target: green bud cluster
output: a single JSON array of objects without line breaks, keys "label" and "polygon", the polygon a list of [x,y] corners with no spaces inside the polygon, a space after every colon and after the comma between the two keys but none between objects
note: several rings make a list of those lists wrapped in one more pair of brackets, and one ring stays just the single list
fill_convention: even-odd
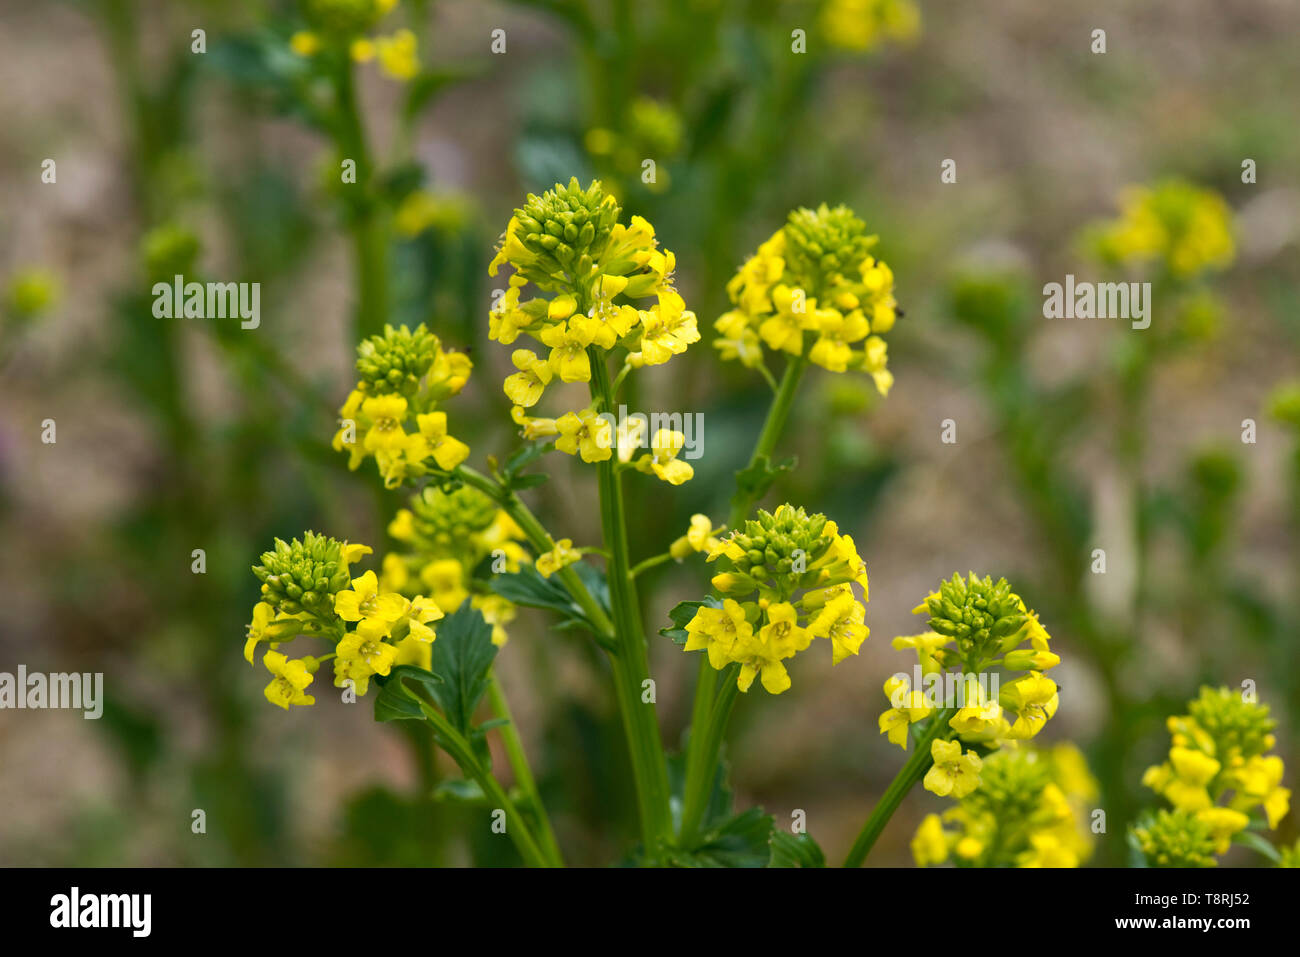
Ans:
[{"label": "green bud cluster", "polygon": [[1225,688],[1213,689],[1202,687],[1198,698],[1189,703],[1189,713],[1199,727],[1214,739],[1216,755],[1223,761],[1235,755],[1247,758],[1262,754],[1272,747],[1271,733],[1278,723],[1270,717],[1268,705],[1243,700],[1241,694]]},{"label": "green bud cluster", "polygon": [[1207,867],[1215,865],[1215,844],[1209,824],[1201,820],[1193,812],[1163,809],[1141,820],[1133,831],[1133,839],[1150,865],[1157,867]]},{"label": "green bud cluster", "polygon": [[421,324],[413,331],[404,326],[396,327],[386,325],[383,334],[369,337],[357,347],[356,369],[370,394],[399,393],[409,397],[418,392],[421,379],[429,372],[438,357],[439,339]]},{"label": "green bud cluster", "polygon": [[877,237],[867,234],[865,223],[846,206],[841,205],[832,209],[823,203],[815,210],[801,208],[792,212],[785,227],[787,269],[798,284],[818,296],[841,277],[852,275],[851,281],[856,282],[859,267],[877,241]]},{"label": "green bud cluster", "polygon": [[515,210],[521,243],[538,258],[521,270],[526,278],[544,288],[550,288],[566,275],[581,280],[589,276],[606,248],[621,211],[617,203],[611,202],[600,181],[594,181],[584,190],[576,178],[572,178],[567,187],[558,186],[540,196],[529,194],[523,206]]},{"label": "green bud cluster", "polygon": [[349,585],[348,567],[343,557],[342,544],[335,539],[307,531],[300,542],[297,538],[288,543],[276,538],[273,550],[261,554],[261,564],[253,567],[253,572],[262,583],[262,600],[278,612],[295,614],[305,611],[324,618],[332,614],[334,596]]},{"label": "green bud cluster", "polygon": [[955,573],[951,579],[941,583],[938,594],[926,600],[930,616],[929,627],[938,634],[955,639],[964,659],[986,656],[996,651],[1009,651],[1019,643],[1021,630],[1030,620],[1022,608],[1022,603],[1003,577],[995,583],[987,576],[980,580],[972,571],[966,581]]},{"label": "green bud cluster", "polygon": [[311,24],[322,32],[340,37],[353,37],[364,33],[376,24],[385,11],[376,0],[303,0],[302,4],[304,15]]},{"label": "green bud cluster", "polygon": [[1026,749],[1000,749],[987,755],[981,768],[979,788],[964,799],[965,804],[975,809],[985,809],[1002,821],[1026,821],[1042,807],[1042,792],[1052,780],[1051,765],[1036,752]]},{"label": "green bud cluster", "polygon": [[429,485],[411,500],[414,529],[418,544],[435,553],[463,553],[469,549],[469,539],[487,529],[495,519],[499,507],[486,494],[468,486],[462,486],[451,492],[446,492]]},{"label": "green bud cluster", "polygon": [[786,506],[772,513],[759,509],[756,518],[746,521],[744,528],[733,535],[731,540],[745,552],[744,557],[732,561],[733,570],[761,584],[771,582],[779,594],[787,597],[798,587],[811,587],[817,583],[820,572],[812,567],[832,545],[832,537],[823,535],[828,522],[824,514],[808,515],[802,507],[797,508]]}]

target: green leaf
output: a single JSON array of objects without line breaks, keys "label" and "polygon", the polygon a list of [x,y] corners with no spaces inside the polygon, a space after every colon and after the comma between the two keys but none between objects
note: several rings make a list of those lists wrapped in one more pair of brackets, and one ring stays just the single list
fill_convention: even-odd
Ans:
[{"label": "green leaf", "polygon": [[683,866],[742,868],[759,868],[767,866],[771,853],[769,845],[773,834],[773,818],[765,814],[761,808],[755,807],[727,819],[708,833],[699,847],[685,855],[685,860],[676,862]]},{"label": "green leaf", "polygon": [[[594,633],[599,631],[557,578],[545,578],[531,565],[524,565],[515,573],[500,573],[493,576],[489,583],[493,591],[514,603],[554,611],[562,618],[556,628],[581,627]],[[571,566],[598,603],[609,613],[609,599],[608,584],[602,574],[591,565],[580,561]]]},{"label": "green leaf", "polygon": [[723,607],[723,600],[709,596],[701,600],[680,602],[668,613],[673,625],[659,629],[658,633],[673,640],[677,645],[684,645],[688,639],[688,635],[685,629],[687,625],[693,618],[700,607],[719,608]]},{"label": "green leaf", "polygon": [[479,611],[466,600],[456,612],[438,622],[436,639],[432,645],[432,665],[434,672],[442,678],[441,682],[427,687],[450,723],[467,738],[473,729],[473,714],[489,686],[489,675],[497,650],[491,640],[492,630]]},{"label": "green leaf", "polygon": [[403,679],[415,681],[423,685],[430,695],[443,679],[437,674],[414,666],[402,665],[393,668],[388,676],[376,677],[375,681],[379,686],[379,692],[375,699],[374,710],[375,721],[384,722],[393,720],[425,718],[419,701],[403,683]]},{"label": "green leaf", "polygon": [[774,466],[768,456],[761,456],[750,465],[736,473],[736,492],[732,500],[733,506],[749,506],[763,497],[778,477],[784,472],[790,471],[797,465],[797,459],[792,457]]},{"label": "green leaf", "polygon": [[532,442],[517,449],[507,458],[500,472],[500,477],[509,489],[523,489],[539,484],[548,478],[543,473],[527,476],[522,475],[523,470],[543,455],[554,450],[554,442]]},{"label": "green leaf", "polygon": [[769,867],[778,868],[825,868],[825,857],[817,843],[807,833],[795,835],[776,828],[771,832]]}]

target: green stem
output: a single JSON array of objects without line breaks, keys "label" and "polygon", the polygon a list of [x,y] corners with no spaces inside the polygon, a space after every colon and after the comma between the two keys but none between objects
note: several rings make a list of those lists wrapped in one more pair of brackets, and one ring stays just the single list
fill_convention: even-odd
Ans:
[{"label": "green stem", "polygon": [[357,340],[381,333],[388,316],[388,237],[381,211],[372,192],[374,175],[372,161],[356,100],[351,59],[344,54],[336,74],[337,116],[337,144],[343,159],[353,159],[356,169],[356,183],[350,185],[359,193],[348,206],[349,225],[357,271],[358,303],[356,326]]},{"label": "green stem", "polygon": [[[603,536],[609,553],[607,572],[618,649],[610,655],[616,693],[632,759],[645,853],[654,861],[660,844],[671,831],[669,790],[663,746],[653,704],[643,703],[642,696],[649,678],[649,666],[635,583],[629,574],[630,568],[626,510],[615,458],[597,463]],[[592,371],[591,390],[593,397],[606,412],[614,406],[609,377],[602,351],[590,349]]]},{"label": "green stem", "polygon": [[[524,532],[533,548],[539,553],[551,552],[556,542],[518,496],[499,482],[463,464],[451,473],[465,483],[485,493],[500,505]],[[567,566],[556,573],[570,595],[599,630],[595,635],[597,642],[611,652],[616,646],[614,626],[603,608],[591,593],[572,567]]]},{"label": "green stem", "polygon": [[[726,725],[725,719],[715,731],[719,741],[710,750],[707,744],[715,732],[711,727],[707,733],[699,732],[711,717],[718,674],[709,663],[706,654],[702,654],[698,671],[690,734],[688,740],[684,789],[686,794],[708,794],[715,776],[718,751]],[[788,360],[780,383],[777,387],[748,465],[752,467],[762,459],[771,456],[785,428],[807,364],[801,355]],[[737,490],[727,525],[733,530],[741,526],[759,496]],[[692,819],[684,809],[681,834],[683,841],[694,838],[694,831],[698,826],[698,818]]]},{"label": "green stem", "polygon": [[[747,466],[754,467],[762,458],[770,458],[785,428],[799,386],[807,366],[807,360],[800,356],[788,360],[784,373],[774,396],[761,432]],[[750,510],[761,495],[748,494],[737,490],[727,527],[734,529],[739,527],[748,516]]]},{"label": "green stem", "polygon": [[634,579],[644,572],[652,568],[670,561],[673,557],[670,552],[666,552],[646,559],[631,568],[629,573],[630,577]]},{"label": "green stem", "polygon": [[[688,770],[684,793],[680,837],[680,845],[689,849],[697,841],[716,775],[722,741],[739,693],[737,681],[738,665],[728,665],[720,674],[709,666],[706,654],[704,662],[714,677],[707,679],[702,675],[700,688],[706,686],[707,699],[697,694],[697,706],[688,743]],[[719,679],[722,685],[721,690],[714,694],[713,687]],[[711,707],[701,708],[699,702],[711,700]],[[701,710],[707,714],[701,722]]]},{"label": "green stem", "polygon": [[498,676],[494,668],[490,675],[489,696],[495,716],[507,722],[499,728],[502,740],[518,787],[524,792],[532,806],[537,820],[538,838],[543,851],[554,866],[564,866],[563,858],[523,747],[522,740],[519,734]]},{"label": "green stem", "polygon": [[420,706],[426,718],[439,734],[439,741],[466,774],[478,783],[489,800],[506,813],[507,831],[526,864],[533,867],[551,867],[551,863],[542,852],[528,827],[526,820],[490,771],[482,766],[469,743],[438,710],[421,699]]},{"label": "green stem", "polygon": [[945,708],[932,717],[926,731],[915,743],[915,749],[909,759],[895,777],[869,816],[844,862],[844,867],[860,867],[882,831],[903,799],[915,784],[921,780],[932,764],[931,743],[948,729],[949,720],[956,712],[957,708]]}]

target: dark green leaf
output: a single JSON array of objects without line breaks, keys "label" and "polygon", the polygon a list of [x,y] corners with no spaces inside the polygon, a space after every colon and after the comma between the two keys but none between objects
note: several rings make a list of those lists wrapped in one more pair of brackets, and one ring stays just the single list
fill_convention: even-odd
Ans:
[{"label": "dark green leaf", "polygon": [[429,690],[451,725],[468,737],[473,727],[472,720],[474,712],[488,688],[490,672],[497,650],[491,639],[492,631],[479,610],[472,608],[468,599],[456,612],[437,623],[437,639],[432,643],[432,668],[443,681],[429,686]]},{"label": "dark green leaf", "polygon": [[796,835],[774,828],[772,832],[770,844],[771,852],[768,866],[776,868],[825,868],[825,856],[817,844],[807,833]]},{"label": "dark green leaf", "polygon": [[760,456],[755,462],[736,473],[736,492],[732,500],[733,505],[743,505],[748,506],[762,498],[767,492],[775,480],[784,472],[792,470],[798,461],[793,457],[773,466],[768,456]]},{"label": "dark green leaf", "polygon": [[374,707],[375,721],[385,721],[407,719],[424,719],[417,697],[403,684],[404,679],[422,684],[430,695],[443,679],[439,675],[414,666],[402,665],[393,668],[388,676],[375,678],[379,688]]}]

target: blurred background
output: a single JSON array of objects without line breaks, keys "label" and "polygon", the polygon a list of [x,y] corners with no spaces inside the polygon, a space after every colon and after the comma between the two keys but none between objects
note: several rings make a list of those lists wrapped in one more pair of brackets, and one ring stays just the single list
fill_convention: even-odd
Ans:
[{"label": "blurred background", "polygon": [[[903,759],[876,731],[885,677],[914,663],[888,639],[920,630],[909,610],[955,570],[1008,576],[1054,636],[1062,705],[1043,738],[1075,741],[1088,757],[1108,819],[1093,862],[1123,863],[1125,825],[1158,799],[1139,780],[1168,747],[1164,721],[1204,684],[1254,683],[1279,720],[1279,747],[1294,782],[1300,697],[1300,393],[1286,389],[1300,374],[1300,138],[1296,125],[1300,7],[1282,0],[1104,0],[1078,11],[1026,0],[979,6],[948,0],[403,2],[373,26],[374,47],[341,74],[320,65],[297,3],[106,0],[35,3],[0,1],[0,364],[1,670],[104,672],[106,707],[98,722],[71,711],[0,711],[0,863],[104,865],[515,864],[515,854],[436,788],[455,768],[423,735],[380,724],[328,694],[288,715],[269,706],[240,651],[257,584],[249,567],[273,539],[312,529],[385,548],[385,523],[404,500],[329,448],[359,337],[389,322],[427,322],[448,346],[470,350],[476,371],[454,408],[476,464],[516,442],[501,386],[511,351],[487,340],[492,247],[524,193],[597,176],[676,253],[678,285],[706,334],[691,356],[646,376],[643,407],[704,412],[706,453],[686,486],[630,480],[633,559],[662,551],[698,510],[721,517],[769,401],[763,380],[707,347],[733,272],[797,205],[849,203],[877,234],[905,314],[889,337],[894,390],[881,400],[866,377],[810,373],[780,452],[800,461],[767,498],[826,513],[854,537],[871,573],[868,644],[835,671],[823,656],[800,656],[786,695],[748,694],[738,707],[728,752],[739,804],[761,803],[781,824],[802,808],[810,832],[837,861]],[[633,799],[613,702],[591,645],[524,610],[497,664],[570,862],[617,862],[633,842]],[[1188,186],[1223,198],[1234,241],[1228,260],[1187,269],[1160,254],[1135,262],[1115,240],[1131,185],[1155,186],[1175,221]],[[699,561],[656,568],[643,592],[664,737],[676,743],[688,718],[696,660],[656,634],[674,603],[703,593],[708,575]],[[1042,318],[1042,286],[1065,278],[1153,281],[1153,325]],[[152,317],[151,281],[174,275],[261,284],[261,325]],[[549,526],[582,545],[599,542],[593,470],[548,455],[552,481],[528,495]],[[871,864],[911,864],[907,844],[920,817],[944,803],[918,789],[886,829]],[[340,157],[357,157],[361,190],[339,186]],[[191,832],[192,810],[206,811],[206,834]],[[57,422],[57,442],[42,443],[43,420]],[[193,549],[206,551],[206,573],[192,573]]]}]

